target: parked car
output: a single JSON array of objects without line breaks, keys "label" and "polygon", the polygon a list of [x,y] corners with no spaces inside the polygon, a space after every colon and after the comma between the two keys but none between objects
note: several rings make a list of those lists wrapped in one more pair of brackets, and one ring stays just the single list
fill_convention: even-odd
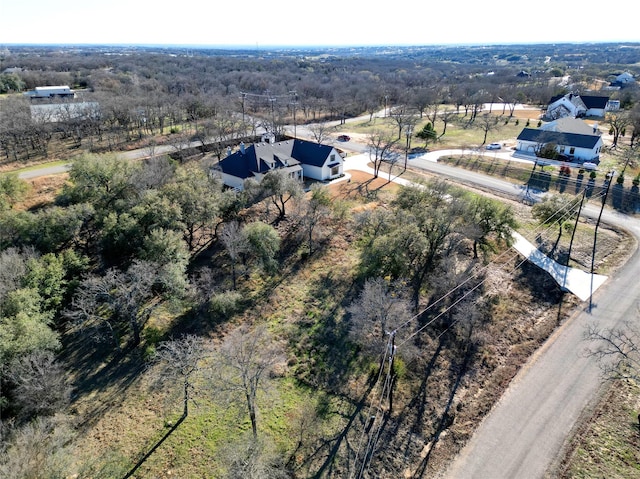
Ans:
[{"label": "parked car", "polygon": [[339,135],[337,138],[338,141],[343,142],[347,142],[351,140],[350,136],[346,135]]},{"label": "parked car", "polygon": [[485,149],[486,148],[488,150],[496,150],[501,149],[501,145],[498,143],[493,143],[486,145]]}]

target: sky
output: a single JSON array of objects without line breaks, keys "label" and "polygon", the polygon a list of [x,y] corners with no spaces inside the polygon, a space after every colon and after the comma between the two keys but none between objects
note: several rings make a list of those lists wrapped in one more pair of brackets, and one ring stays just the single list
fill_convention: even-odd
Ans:
[{"label": "sky", "polygon": [[428,2],[424,0],[384,1],[379,3],[357,0],[322,0],[318,2],[286,0],[265,1],[251,0],[154,0],[85,0],[78,2],[46,0],[0,0],[0,44],[119,44],[132,45],[147,44],[262,47],[275,46],[329,46],[495,44],[614,42],[640,42],[640,29],[634,0],[617,0],[615,9],[594,8],[576,0],[534,0],[468,0]]}]

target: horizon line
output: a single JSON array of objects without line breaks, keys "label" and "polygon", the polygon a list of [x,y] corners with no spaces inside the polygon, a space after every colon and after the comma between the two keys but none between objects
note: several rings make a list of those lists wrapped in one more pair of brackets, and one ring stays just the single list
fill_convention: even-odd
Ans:
[{"label": "horizon line", "polygon": [[640,41],[626,40],[603,40],[601,41],[560,41],[496,42],[438,43],[413,44],[409,43],[350,44],[258,44],[253,45],[247,44],[203,44],[158,43],[110,42],[0,42],[0,47],[34,47],[38,46],[47,47],[122,47],[167,48],[181,48],[245,50],[280,49],[326,49],[331,48],[335,49],[356,48],[413,48],[481,46],[514,46],[523,45],[527,46],[544,45],[586,45],[609,44],[635,44],[640,46]]}]

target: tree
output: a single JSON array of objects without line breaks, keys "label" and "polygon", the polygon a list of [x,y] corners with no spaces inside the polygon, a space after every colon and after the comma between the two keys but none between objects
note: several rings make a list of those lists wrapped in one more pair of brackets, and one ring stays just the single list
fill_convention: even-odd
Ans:
[{"label": "tree", "polygon": [[249,243],[246,235],[237,221],[232,221],[226,224],[222,230],[220,238],[227,252],[231,261],[233,290],[235,290],[237,285],[237,264],[242,254],[243,254],[249,251]]},{"label": "tree", "polygon": [[590,325],[585,334],[585,340],[596,345],[587,349],[587,354],[596,358],[605,376],[609,379],[631,379],[635,381],[640,380],[640,333],[636,325],[626,320],[622,327],[601,329],[594,325]]},{"label": "tree", "polygon": [[558,236],[552,250],[555,251],[559,243],[564,228],[572,228],[577,214],[577,209],[580,202],[580,198],[562,194],[547,196],[541,201],[537,203],[533,206],[531,211],[534,218],[542,225],[558,227]]},{"label": "tree", "polygon": [[184,236],[190,252],[199,247],[205,245],[211,240],[214,229],[214,223],[218,216],[223,195],[222,190],[223,186],[221,182],[207,176],[204,170],[196,166],[189,165],[179,168],[176,173],[175,178],[172,182],[163,187],[161,191],[163,195],[180,208],[180,220],[184,227]]},{"label": "tree", "polygon": [[493,115],[488,113],[484,113],[480,118],[478,122],[476,122],[477,127],[483,132],[483,140],[482,145],[486,144],[488,134],[493,131],[497,129],[501,120],[497,115]]},{"label": "tree", "polygon": [[254,439],[258,437],[257,413],[258,409],[258,393],[265,390],[267,377],[275,366],[283,360],[283,352],[278,342],[273,339],[265,327],[261,325],[251,329],[246,325],[242,325],[230,333],[218,351],[219,355],[219,361],[213,373],[213,386],[220,392],[225,394],[234,403],[239,405],[249,415]]},{"label": "tree", "polygon": [[69,404],[71,389],[65,378],[65,372],[60,363],[56,361],[54,354],[49,350],[37,350],[28,354],[14,359],[8,367],[7,376],[13,386],[12,396],[23,417],[31,417],[45,415],[52,415],[61,411]]},{"label": "tree", "polygon": [[14,358],[23,356],[37,351],[56,350],[60,347],[59,335],[52,329],[53,313],[43,309],[41,296],[35,288],[26,288],[22,287],[8,293],[0,305],[0,362],[5,363]]},{"label": "tree", "polygon": [[329,134],[331,130],[331,126],[325,122],[320,122],[307,126],[312,135],[315,141],[319,144],[326,142],[329,138]]},{"label": "tree", "polygon": [[437,141],[438,137],[436,132],[433,128],[432,124],[429,121],[415,136],[425,141],[425,148],[427,148],[430,143]]},{"label": "tree", "polygon": [[615,148],[618,144],[620,136],[624,134],[625,129],[632,123],[629,112],[624,110],[616,112],[607,112],[605,119],[606,123],[610,126],[610,132],[613,137],[612,144],[612,148]]},{"label": "tree", "polygon": [[469,210],[470,214],[468,222],[476,227],[476,231],[473,235],[473,243],[474,258],[478,258],[478,245],[485,252],[495,252],[496,248],[489,238],[493,234],[498,242],[503,241],[509,246],[512,242],[512,232],[517,226],[512,208],[502,203],[483,196],[476,196],[473,201]]},{"label": "tree", "polygon": [[180,232],[159,228],[151,231],[149,235],[144,238],[140,258],[156,267],[156,283],[167,296],[182,297],[188,285],[186,273],[190,258],[188,248]]},{"label": "tree", "polygon": [[241,438],[226,445],[219,454],[226,470],[224,479],[287,479],[291,477],[287,471],[283,459],[275,450],[275,445],[263,438],[257,438],[252,435],[245,434]]},{"label": "tree", "polygon": [[69,182],[63,189],[61,200],[73,203],[89,203],[98,211],[109,211],[126,208],[131,200],[138,194],[137,188],[132,182],[132,178],[135,178],[140,165],[112,154],[106,155],[83,155],[75,160],[69,172]]},{"label": "tree", "polygon": [[6,444],[6,450],[0,451],[0,477],[16,479],[59,479],[68,477],[74,470],[74,461],[73,430],[66,418],[58,417],[40,417],[12,432]]},{"label": "tree", "polygon": [[398,128],[398,135],[397,140],[399,141],[402,136],[402,132],[407,128],[412,128],[417,122],[418,118],[414,114],[410,113],[407,107],[403,106],[397,106],[392,109],[389,115],[396,124]]},{"label": "tree", "polygon": [[280,248],[281,239],[276,230],[271,226],[262,222],[252,222],[245,226],[244,231],[248,244],[248,252],[250,256],[256,259],[262,268],[269,272],[273,271],[277,264],[276,256]]},{"label": "tree", "polygon": [[20,179],[17,174],[2,174],[0,177],[0,211],[6,210],[11,208],[25,197],[29,189],[28,183]]},{"label": "tree", "polygon": [[458,228],[462,221],[465,204],[456,190],[442,182],[433,182],[423,185],[402,187],[392,204],[394,214],[388,216],[388,223],[379,228],[368,227],[367,232],[376,236],[364,236],[361,254],[361,270],[365,277],[384,277],[388,276],[392,279],[405,279],[411,288],[413,306],[416,311],[419,305],[420,294],[426,281],[438,262],[452,247],[459,235]]},{"label": "tree", "polygon": [[284,219],[286,215],[286,206],[289,201],[297,199],[301,197],[303,192],[301,183],[298,179],[293,177],[284,169],[275,169],[266,173],[260,184],[261,189],[263,193],[274,205],[278,212],[278,220]]},{"label": "tree", "polygon": [[153,264],[143,261],[135,261],[125,273],[113,267],[102,276],[90,276],[81,282],[65,315],[84,329],[92,331],[94,339],[101,340],[107,337],[119,352],[122,348],[121,336],[129,337],[128,344],[133,347],[140,345],[142,329],[161,298],[153,288],[157,281],[157,268]]},{"label": "tree", "polygon": [[367,278],[362,290],[355,301],[347,308],[350,315],[350,327],[349,334],[357,343],[361,345],[368,354],[377,355],[383,353],[388,340],[388,335],[411,318],[410,302],[403,298],[400,282],[390,283],[383,278]]},{"label": "tree", "polygon": [[27,261],[29,257],[35,255],[35,253],[28,254],[22,252],[16,248],[8,248],[0,252],[0,305],[4,302],[7,294],[12,291],[17,289],[22,285],[23,279],[27,272]]},{"label": "tree", "polygon": [[322,186],[315,183],[311,188],[311,195],[307,202],[303,219],[306,229],[308,245],[308,253],[310,257],[313,252],[314,236],[314,232],[321,220],[329,215],[331,200],[328,190]]},{"label": "tree", "polygon": [[[375,179],[379,176],[379,172],[383,162],[388,159],[391,154],[393,154],[393,148],[398,141],[398,140],[391,137],[388,133],[378,130],[369,134],[367,140],[367,145],[369,148],[369,155],[373,163],[374,171],[374,175]],[[371,158],[372,153],[374,158]]]},{"label": "tree", "polygon": [[193,335],[186,335],[179,339],[161,342],[155,352],[154,359],[158,367],[155,373],[160,383],[170,382],[179,384],[182,392],[183,412],[182,417],[187,418],[189,405],[198,379],[198,375],[202,369],[202,361],[208,353],[207,345],[203,339]]}]

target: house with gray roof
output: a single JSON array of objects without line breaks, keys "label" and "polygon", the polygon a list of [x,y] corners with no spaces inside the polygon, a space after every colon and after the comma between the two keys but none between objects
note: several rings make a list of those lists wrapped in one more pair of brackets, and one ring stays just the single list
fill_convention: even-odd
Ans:
[{"label": "house with gray roof", "polygon": [[321,181],[326,181],[343,176],[343,159],[336,149],[330,146],[297,139],[292,139],[278,142],[262,142],[253,144],[247,147],[242,143],[236,152],[231,152],[213,168],[213,172],[219,175],[226,186],[240,190],[244,188],[244,182],[250,179],[260,182],[267,172],[277,169],[284,170],[291,176],[302,181],[305,177]]},{"label": "house with gray roof", "polygon": [[550,145],[554,147],[561,159],[571,162],[580,163],[589,162],[599,164],[603,142],[597,123],[590,125],[583,120],[574,118],[562,118],[544,125],[539,128],[524,128],[517,138],[517,143],[515,156],[534,159],[539,156],[541,151]]},{"label": "house with gray roof", "polygon": [[579,118],[584,117],[596,117],[603,118],[607,112],[615,108],[610,104],[608,96],[588,95],[578,95],[571,93],[564,95],[559,95],[552,98],[546,110],[545,119],[552,120],[567,117]]}]

